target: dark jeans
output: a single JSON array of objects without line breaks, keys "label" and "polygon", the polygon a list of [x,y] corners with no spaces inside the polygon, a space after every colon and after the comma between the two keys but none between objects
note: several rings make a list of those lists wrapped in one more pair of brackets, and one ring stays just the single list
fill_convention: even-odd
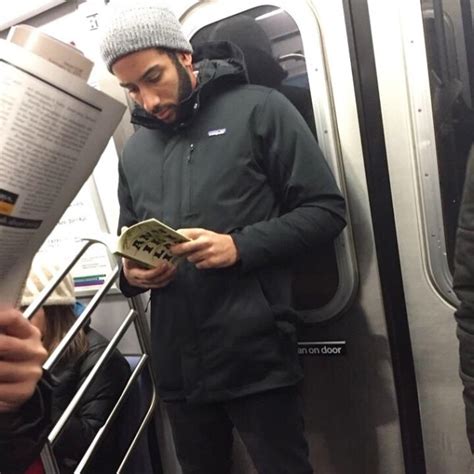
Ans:
[{"label": "dark jeans", "polygon": [[303,419],[299,395],[295,387],[287,387],[227,401],[203,405],[190,405],[185,402],[167,402],[166,406],[172,428],[177,455],[184,474],[229,474],[232,466],[232,427],[236,428],[259,474],[313,474],[308,458],[308,446],[303,433]]}]

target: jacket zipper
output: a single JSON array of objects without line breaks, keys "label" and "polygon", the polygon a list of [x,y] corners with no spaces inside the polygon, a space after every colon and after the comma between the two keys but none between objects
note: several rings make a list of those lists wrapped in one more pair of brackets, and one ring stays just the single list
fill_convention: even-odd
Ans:
[{"label": "jacket zipper", "polygon": [[192,142],[189,146],[189,152],[187,156],[187,163],[189,164],[191,162],[192,154],[194,150],[194,145]]},{"label": "jacket zipper", "polygon": [[187,208],[186,213],[188,216],[192,214],[192,170],[191,166],[192,162],[192,157],[194,150],[194,144],[190,143],[187,154],[186,158],[187,168],[187,194],[188,192],[187,199]]}]

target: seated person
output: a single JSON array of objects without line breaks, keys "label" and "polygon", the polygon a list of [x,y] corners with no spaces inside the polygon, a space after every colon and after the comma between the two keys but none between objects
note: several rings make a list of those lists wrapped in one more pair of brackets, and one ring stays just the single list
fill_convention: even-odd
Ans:
[{"label": "seated person", "polygon": [[[72,473],[100,428],[102,427],[123,390],[130,375],[130,368],[124,357],[115,350],[83,397],[54,446],[54,453],[61,473]],[[53,389],[52,413],[53,421],[57,421],[100,357],[109,342],[87,325],[74,338],[52,372],[55,381]],[[76,320],[74,310],[75,300],[73,278],[68,274],[55,289],[43,305],[32,317],[31,321],[41,332],[44,346],[50,355]],[[58,268],[37,260],[33,264],[24,291],[21,304],[27,308],[59,270]],[[111,473],[116,471],[117,457],[114,452],[115,438],[118,434],[118,430],[111,430],[93,458],[89,472]]]},{"label": "seated person", "polygon": [[47,356],[46,352],[41,343],[39,331],[28,321],[24,318],[20,311],[9,308],[0,308],[0,471],[4,474],[22,473],[27,466],[37,458],[50,429],[50,416],[51,388],[43,379],[38,383],[42,375],[42,366]]},{"label": "seated person", "polygon": [[[210,29],[206,41],[229,41],[238,46],[243,53],[247,72],[250,83],[273,88],[282,93],[295,106],[310,128],[313,134],[317,138],[315,121],[310,91],[306,88],[294,86],[285,83],[288,73],[273,56],[272,44],[265,31],[257,20],[246,14],[239,14],[218,22]],[[200,43],[199,34],[192,41],[193,47]]]}]

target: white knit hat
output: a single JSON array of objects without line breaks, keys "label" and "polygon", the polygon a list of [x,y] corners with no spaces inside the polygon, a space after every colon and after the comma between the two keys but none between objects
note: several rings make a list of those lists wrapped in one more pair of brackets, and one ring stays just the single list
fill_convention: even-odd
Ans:
[{"label": "white knit hat", "polygon": [[[49,263],[44,260],[39,259],[35,259],[30,270],[25,286],[21,301],[21,306],[29,306],[39,294],[61,270],[59,265]],[[74,285],[72,276],[69,272],[64,278],[55,288],[43,305],[73,305],[76,301],[74,291]]]},{"label": "white knit hat", "polygon": [[105,18],[100,43],[100,53],[110,72],[114,63],[122,56],[145,49],[154,48],[164,48],[183,52],[192,53],[193,49],[190,43],[185,37],[178,19],[168,7],[158,0],[128,0],[114,3],[109,8],[113,11]]}]

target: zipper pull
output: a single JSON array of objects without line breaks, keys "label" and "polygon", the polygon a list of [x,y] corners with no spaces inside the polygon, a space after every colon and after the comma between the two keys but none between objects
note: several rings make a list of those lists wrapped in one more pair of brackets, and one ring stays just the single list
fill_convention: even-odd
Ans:
[{"label": "zipper pull", "polygon": [[189,147],[189,152],[187,158],[187,162],[190,163],[193,151],[194,151],[194,144],[191,143]]}]

